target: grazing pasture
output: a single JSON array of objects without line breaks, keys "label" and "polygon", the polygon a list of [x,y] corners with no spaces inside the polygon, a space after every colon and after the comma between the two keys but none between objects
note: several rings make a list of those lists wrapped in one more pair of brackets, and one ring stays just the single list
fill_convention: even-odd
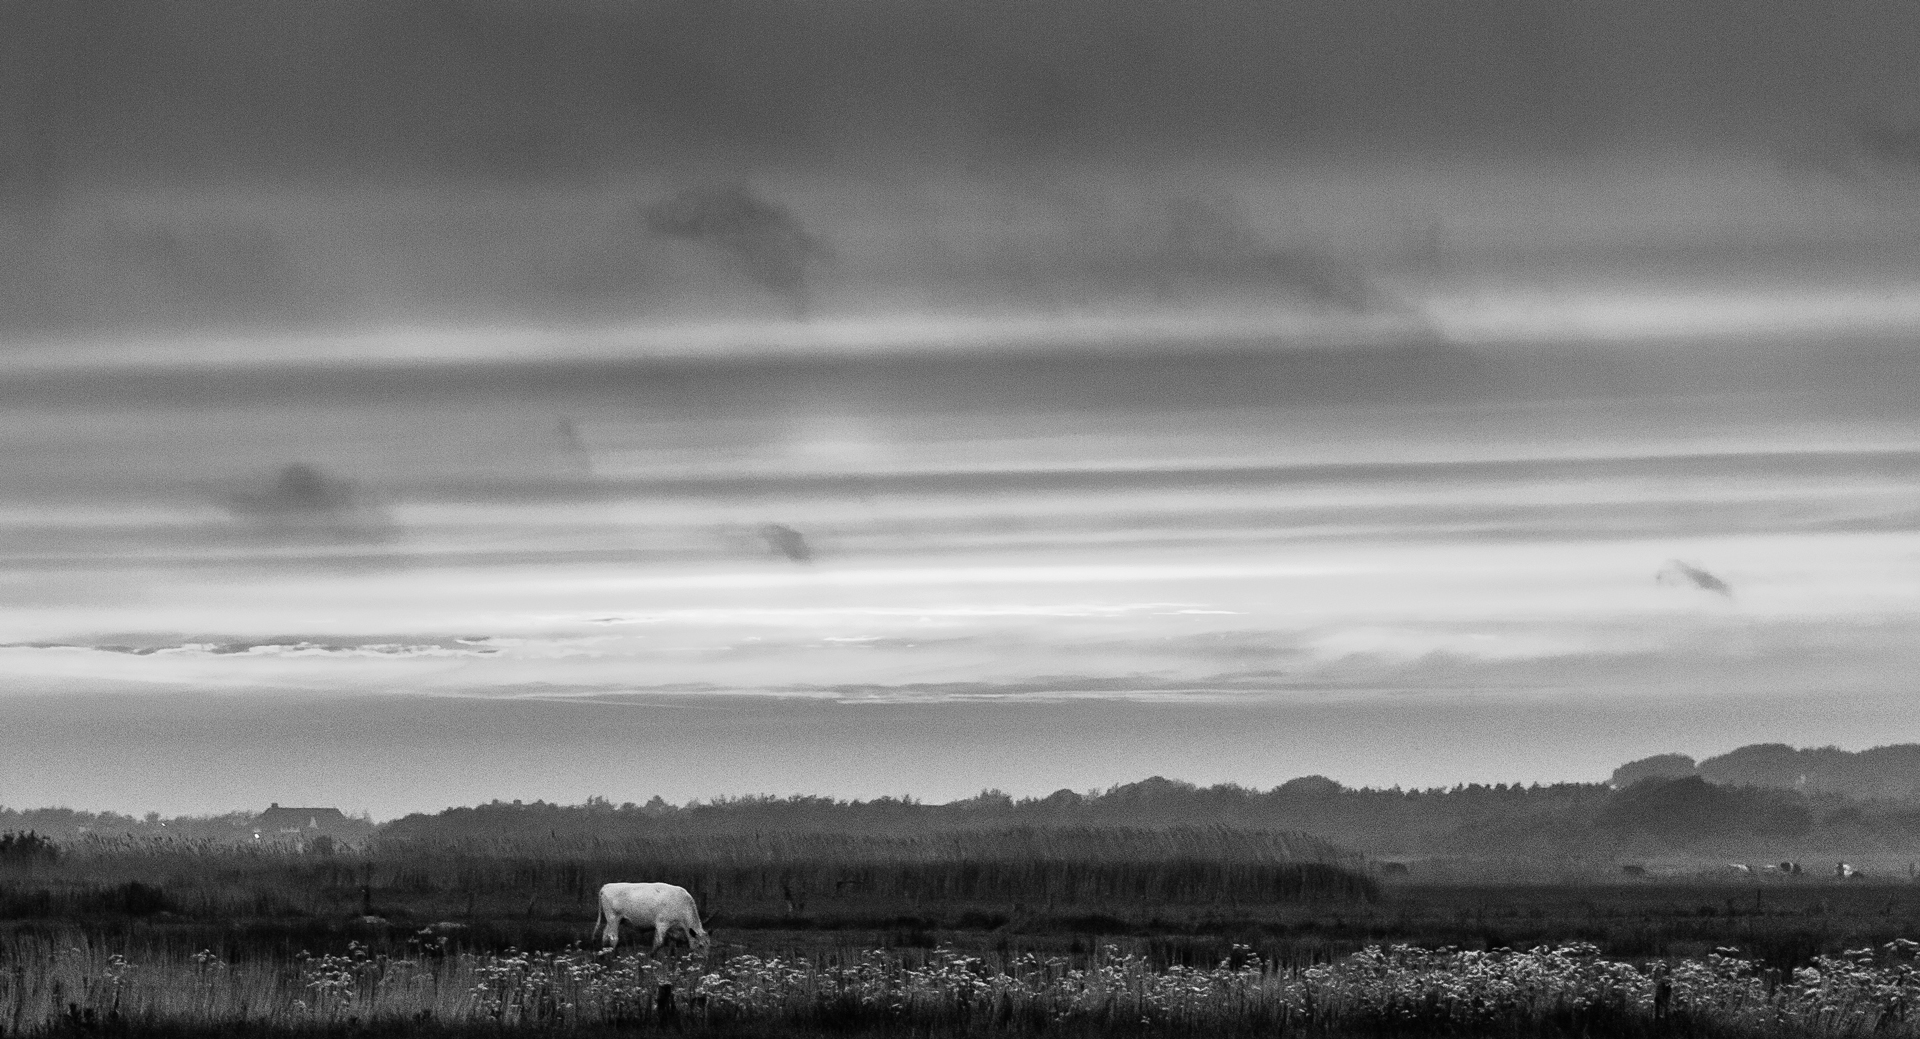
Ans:
[{"label": "grazing pasture", "polygon": [[0,934],[75,934],[128,951],[146,949],[248,956],[341,953],[349,941],[396,956],[425,928],[458,951],[557,950],[590,939],[601,884],[646,877],[676,883],[692,894],[721,954],[817,955],[855,947],[928,948],[941,944],[984,951],[1082,955],[1112,941],[1161,965],[1210,963],[1236,942],[1288,966],[1323,962],[1380,942],[1487,949],[1583,940],[1613,957],[1694,957],[1728,945],[1783,970],[1802,966],[1814,956],[1920,935],[1920,886],[1901,878],[1706,876],[1687,879],[1534,873],[1506,882],[1424,880],[1440,871],[1423,862],[1412,875],[1382,876],[1378,865],[1303,835],[1225,829],[1025,828],[958,835],[890,836],[778,832],[599,841],[382,843],[367,851],[322,854],[180,842],[91,842],[0,860]]},{"label": "grazing pasture", "polygon": [[[668,1026],[717,1034],[1264,1032],[1304,1030],[1328,1035],[1497,1030],[1514,1034],[1906,1035],[1920,992],[1910,937],[1920,934],[1920,887],[1903,879],[1595,877],[1549,883],[1421,883],[1300,835],[1219,829],[1157,829],[1009,830],[914,837],[773,833],[610,842],[390,843],[324,854],[177,842],[94,842],[10,857],[0,864],[0,1025],[5,1035],[379,1032],[429,1034],[509,1027],[585,1031]],[[671,878],[696,898],[713,937],[710,951],[593,955],[589,941],[602,882],[633,877]]]},{"label": "grazing pasture", "polygon": [[154,842],[92,842],[55,857],[16,861],[0,868],[0,926],[73,925],[92,932],[135,933],[188,944],[237,933],[280,951],[341,947],[348,938],[377,942],[424,926],[443,923],[475,947],[555,949],[588,937],[601,884],[641,877],[668,879],[691,892],[711,926],[733,934],[894,934],[900,943],[927,945],[939,931],[1094,935],[1193,931],[1204,920],[1228,916],[1256,919],[1328,905],[1366,905],[1381,894],[1359,858],[1302,835],[1207,829],[1161,831],[1107,828],[1005,831],[912,837],[785,833],[674,837],[616,842],[384,843],[367,853],[304,854],[278,849]]}]

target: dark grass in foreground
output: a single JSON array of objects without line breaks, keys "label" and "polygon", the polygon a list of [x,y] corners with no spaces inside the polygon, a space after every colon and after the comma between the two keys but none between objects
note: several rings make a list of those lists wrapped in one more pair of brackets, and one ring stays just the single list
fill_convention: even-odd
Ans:
[{"label": "dark grass in foreground", "polygon": [[133,960],[93,948],[10,942],[0,979],[0,1019],[11,1034],[461,1034],[487,1030],[555,1031],[666,1030],[716,1034],[1093,1034],[1324,1035],[1415,1034],[1796,1036],[1912,1035],[1920,1031],[1920,943],[1902,940],[1784,973],[1724,954],[1643,967],[1602,956],[1590,944],[1483,952],[1372,947],[1332,964],[1300,969],[1277,968],[1242,946],[1209,968],[1160,967],[1111,947],[1087,959],[975,956],[944,949],[917,957],[872,950],[824,961],[736,956],[721,962],[596,956],[575,949],[559,954],[436,955],[430,947],[404,959],[367,953],[228,963],[210,953]]},{"label": "dark grass in foreground", "polygon": [[[1760,1033],[1726,1028],[1680,1016],[1661,1022],[1637,1021],[1606,1013],[1549,1016],[1526,1022],[1504,1022],[1465,1031],[1454,1025],[1415,1022],[1360,1026],[1301,1023],[1278,1029],[1177,1028],[1080,1022],[1051,1025],[1044,1034],[1059,1037],[1151,1036],[1174,1035],[1236,1036],[1241,1035],[1321,1037],[1327,1039],[1473,1035],[1539,1039],[1742,1039]],[[472,1039],[485,1036],[553,1034],[558,1029],[541,1026],[503,1026],[489,1022],[456,1024],[431,1021],[385,1021],[293,1026],[232,1023],[185,1025],[164,1021],[64,1022],[48,1030],[23,1032],[19,1035],[126,1037],[130,1039],[383,1039]],[[1013,1033],[1002,1030],[892,1025],[844,1025],[828,1023],[732,1024],[633,1022],[566,1027],[563,1034],[585,1038],[694,1035],[715,1039],[809,1039],[822,1036],[844,1039]]]}]

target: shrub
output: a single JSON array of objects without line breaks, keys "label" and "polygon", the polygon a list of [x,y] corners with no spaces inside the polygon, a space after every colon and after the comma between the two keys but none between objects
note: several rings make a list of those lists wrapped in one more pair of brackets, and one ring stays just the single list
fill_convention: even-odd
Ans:
[{"label": "shrub", "polygon": [[0,833],[0,864],[15,863],[28,863],[36,861],[54,861],[58,856],[58,851],[53,841],[32,831]]}]

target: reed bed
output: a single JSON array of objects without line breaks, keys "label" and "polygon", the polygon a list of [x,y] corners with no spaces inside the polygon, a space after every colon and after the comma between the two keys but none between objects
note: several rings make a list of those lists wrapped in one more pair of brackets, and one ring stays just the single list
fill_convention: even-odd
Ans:
[{"label": "reed bed", "polygon": [[1241,945],[1212,967],[1159,966],[1112,946],[1081,958],[873,950],[817,960],[741,955],[709,962],[690,956],[599,956],[578,948],[552,953],[463,954],[423,930],[403,956],[380,955],[356,944],[341,954],[228,962],[210,951],[135,959],[85,941],[69,945],[17,939],[0,951],[0,1022],[13,1037],[95,1030],[256,1033],[360,1029],[593,1031],[611,1027],[670,1027],[717,1032],[1122,1033],[1287,1034],[1673,1034],[1825,1037],[1910,1036],[1920,1032],[1920,944],[1904,939],[1831,957],[1789,973],[1768,970],[1727,950],[1696,959],[1640,965],[1604,957],[1589,943],[1484,951],[1373,946],[1329,965],[1280,969]]},{"label": "reed bed", "polygon": [[788,833],[667,836],[633,840],[381,842],[368,849],[327,853],[175,841],[95,840],[64,847],[58,856],[0,864],[0,920],[92,920],[169,913],[196,920],[327,918],[377,914],[418,921],[526,919],[539,915],[590,921],[599,884],[645,877],[670,878],[697,894],[703,909],[731,922],[811,916],[833,921],[1013,910],[1016,905],[1041,913],[1161,911],[1164,907],[1350,904],[1378,901],[1380,890],[1359,859],[1303,836],[1196,827],[1161,831],[1126,829],[1009,830],[910,836]]}]

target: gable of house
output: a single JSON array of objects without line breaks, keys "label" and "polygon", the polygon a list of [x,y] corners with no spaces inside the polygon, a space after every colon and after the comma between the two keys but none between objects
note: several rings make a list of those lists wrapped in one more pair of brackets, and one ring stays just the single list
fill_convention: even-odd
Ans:
[{"label": "gable of house", "polygon": [[283,807],[275,802],[255,820],[255,828],[262,832],[287,833],[316,833],[340,827],[348,821],[340,809],[329,807]]}]

